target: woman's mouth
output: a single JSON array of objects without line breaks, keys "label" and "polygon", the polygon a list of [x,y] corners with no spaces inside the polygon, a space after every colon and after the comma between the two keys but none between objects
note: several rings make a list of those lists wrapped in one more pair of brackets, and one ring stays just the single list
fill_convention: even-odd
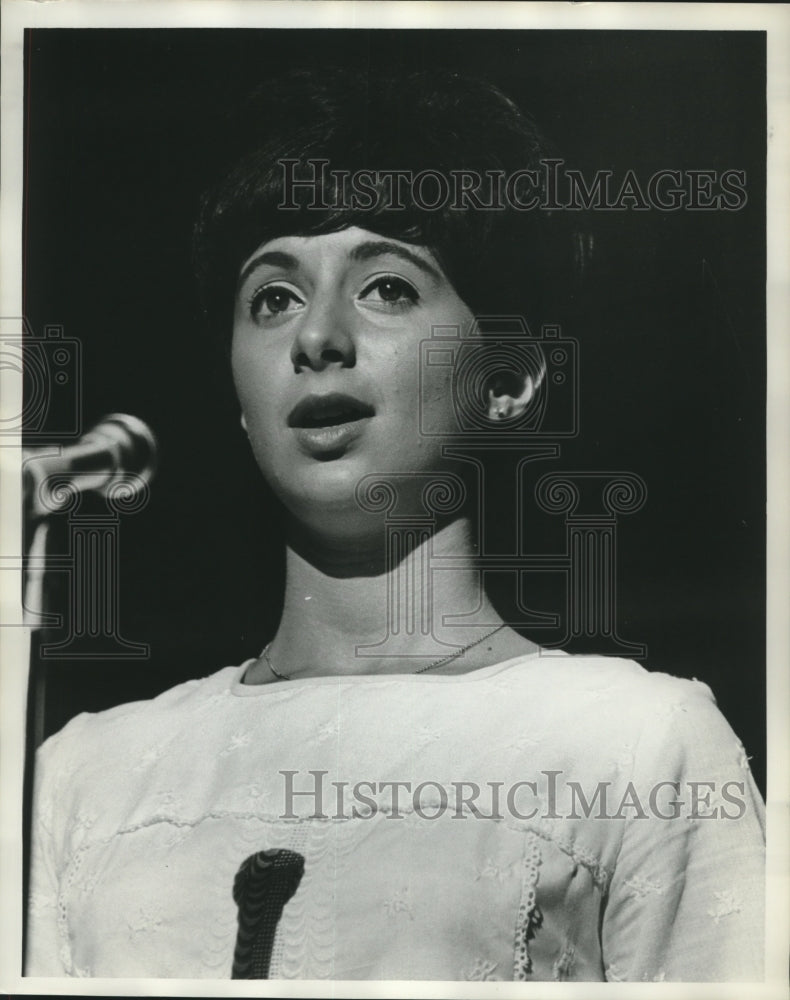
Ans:
[{"label": "woman's mouth", "polygon": [[324,395],[311,395],[304,398],[293,408],[288,418],[288,426],[294,429],[297,439],[304,450],[313,457],[325,460],[337,457],[361,434],[368,422],[375,414],[373,406],[357,398],[341,393],[332,393]]}]

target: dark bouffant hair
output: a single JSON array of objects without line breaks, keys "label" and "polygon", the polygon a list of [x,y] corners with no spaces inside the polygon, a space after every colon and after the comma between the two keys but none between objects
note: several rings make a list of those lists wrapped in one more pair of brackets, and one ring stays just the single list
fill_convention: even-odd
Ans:
[{"label": "dark bouffant hair", "polygon": [[[460,171],[502,171],[507,177],[518,171],[539,170],[542,159],[556,155],[531,118],[493,85],[444,70],[379,79],[373,68],[362,75],[347,71],[295,72],[260,85],[229,119],[222,151],[226,164],[219,182],[204,194],[194,234],[194,259],[203,305],[212,328],[228,343],[231,333],[233,300],[241,264],[261,244],[278,236],[324,234],[355,226],[431,250],[461,298],[476,315],[521,315],[533,326],[555,319],[560,299],[570,293],[575,241],[566,213],[534,209],[453,207],[452,199],[433,209],[411,196],[409,185],[404,185],[402,207],[393,207],[392,198],[377,197],[371,207],[351,205],[342,172],[435,171],[447,176]],[[326,161],[326,184],[317,205],[313,190],[293,189],[291,209],[280,208],[286,198],[284,161],[290,161],[297,177],[314,176],[309,161]]]}]

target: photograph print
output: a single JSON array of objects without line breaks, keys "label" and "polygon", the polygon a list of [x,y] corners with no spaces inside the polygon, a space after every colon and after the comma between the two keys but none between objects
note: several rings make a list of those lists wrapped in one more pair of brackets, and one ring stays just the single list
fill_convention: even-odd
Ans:
[{"label": "photograph print", "polygon": [[13,433],[21,434],[24,620],[29,642],[23,819],[23,950],[17,975],[70,979],[763,983],[765,977],[766,617],[766,31],[453,29],[28,26],[25,30],[21,316],[3,320],[3,353],[20,359],[24,403]]}]

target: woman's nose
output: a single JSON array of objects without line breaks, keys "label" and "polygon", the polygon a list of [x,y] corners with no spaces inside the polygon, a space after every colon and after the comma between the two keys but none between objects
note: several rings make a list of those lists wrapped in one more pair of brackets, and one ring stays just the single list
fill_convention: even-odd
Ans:
[{"label": "woman's nose", "polygon": [[341,302],[314,302],[306,314],[292,345],[291,358],[296,373],[306,370],[320,371],[331,366],[347,368],[354,367],[356,360],[355,346],[349,318]]}]

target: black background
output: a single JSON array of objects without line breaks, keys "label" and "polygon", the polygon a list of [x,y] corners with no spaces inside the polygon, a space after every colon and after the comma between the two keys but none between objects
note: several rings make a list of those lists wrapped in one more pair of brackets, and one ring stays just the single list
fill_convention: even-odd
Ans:
[{"label": "black background", "polygon": [[[48,669],[47,731],[55,731],[73,714],[147,696],[256,654],[278,620],[281,565],[279,538],[242,430],[227,373],[202,332],[190,267],[190,230],[206,169],[216,157],[214,124],[220,112],[277,67],[339,64],[407,69],[443,65],[488,77],[532,113],[569,162],[591,177],[596,169],[633,170],[641,180],[660,169],[746,170],[748,202],[741,211],[594,213],[595,255],[575,314],[564,332],[580,341],[581,436],[563,446],[562,459],[539,470],[581,469],[634,471],[648,484],[647,505],[619,525],[618,629],[624,638],[647,644],[646,667],[705,680],[746,747],[760,785],[765,775],[765,449],[765,35],[739,32],[116,30],[35,30],[26,34],[25,314],[34,331],[55,323],[83,343],[83,428],[110,412],[131,412],[148,422],[161,441],[160,468],[146,509],[123,520],[120,535],[120,624],[124,638],[151,644],[145,661],[54,662]],[[549,550],[563,545],[562,520],[543,543]]]}]

